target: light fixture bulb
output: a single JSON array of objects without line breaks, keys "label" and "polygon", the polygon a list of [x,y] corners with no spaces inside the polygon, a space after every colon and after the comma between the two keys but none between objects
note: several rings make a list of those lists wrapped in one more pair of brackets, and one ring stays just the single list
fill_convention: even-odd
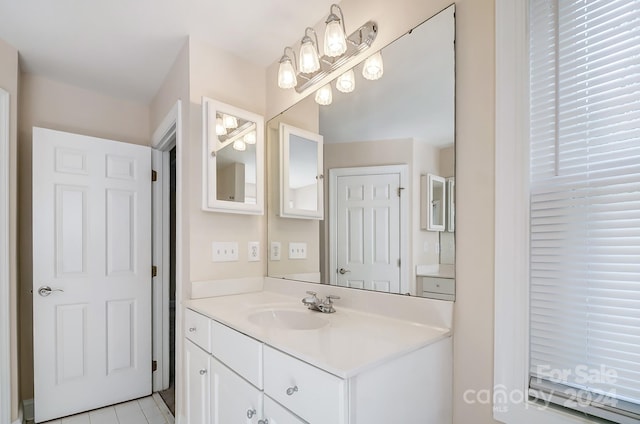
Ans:
[{"label": "light fixture bulb", "polygon": [[332,91],[331,86],[332,85],[328,84],[324,86],[317,90],[315,97],[315,101],[320,105],[330,105],[332,102]]},{"label": "light fixture bulb", "polygon": [[324,41],[324,55],[331,57],[338,57],[345,53],[347,49],[347,44],[345,32],[342,25],[341,19],[331,12],[326,22],[326,25]]},{"label": "light fixture bulb", "polygon": [[215,128],[216,134],[217,136],[226,135],[227,131],[223,123],[223,119],[221,117],[217,117],[216,120]]},{"label": "light fixture bulb", "polygon": [[256,144],[257,140],[256,133],[255,131],[252,131],[244,135],[243,140],[246,144],[250,144],[251,145]]},{"label": "light fixture bulb", "polygon": [[238,151],[245,151],[246,149],[246,144],[242,139],[238,139],[234,141],[233,145],[233,149],[237,150]]},{"label": "light fixture bulb", "polygon": [[232,129],[237,128],[238,124],[237,119],[236,117],[231,115],[223,114],[222,118],[223,124],[226,129]]},{"label": "light fixture bulb", "polygon": [[352,92],[355,88],[355,74],[353,70],[354,69],[350,69],[337,78],[336,82],[336,86],[337,90],[341,92],[346,93]]},{"label": "light fixture bulb", "polygon": [[383,61],[382,56],[380,50],[378,52],[367,58],[364,63],[363,72],[362,70],[363,77],[369,80],[376,80],[382,77],[384,70],[383,65]]},{"label": "light fixture bulb", "polygon": [[279,64],[278,77],[278,86],[281,88],[286,89],[295,87],[297,84],[297,77],[290,58],[284,55]]},{"label": "light fixture bulb", "polygon": [[[302,39],[299,55],[299,70],[303,73],[314,73],[320,69],[320,65],[317,44],[317,36],[312,28],[306,28],[305,35]],[[306,34],[307,31],[312,31],[316,39],[315,44],[311,37]]]}]

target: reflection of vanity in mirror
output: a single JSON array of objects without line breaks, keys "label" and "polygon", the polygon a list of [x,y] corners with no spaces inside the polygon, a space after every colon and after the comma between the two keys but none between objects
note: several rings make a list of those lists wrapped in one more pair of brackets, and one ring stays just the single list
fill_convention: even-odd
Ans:
[{"label": "reflection of vanity in mirror", "polygon": [[264,156],[263,118],[259,115],[210,99],[203,98],[203,206],[203,210],[210,211],[252,214],[262,214],[264,210],[264,189],[262,183]]},{"label": "reflection of vanity in mirror", "polygon": [[[332,104],[320,106],[309,96],[269,122],[267,128],[268,244],[268,276],[273,277],[450,300],[454,298],[455,239],[454,172],[455,82],[454,41],[455,27],[454,6],[451,6],[381,50],[384,61],[384,75],[375,82],[362,78],[362,64],[355,67],[355,90],[347,94],[334,90]],[[435,189],[426,201],[420,182],[432,175]],[[424,216],[433,218],[432,225],[425,225]],[[300,182],[295,184],[292,175],[300,173]],[[291,131],[299,131],[300,138],[291,137]]]}]

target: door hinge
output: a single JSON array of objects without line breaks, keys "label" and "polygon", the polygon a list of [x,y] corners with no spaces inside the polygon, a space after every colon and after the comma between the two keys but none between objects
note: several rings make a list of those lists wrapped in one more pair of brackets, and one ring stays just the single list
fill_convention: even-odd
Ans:
[{"label": "door hinge", "polygon": [[152,277],[156,277],[158,273],[158,269],[157,266],[152,266]]},{"label": "door hinge", "polygon": [[151,176],[152,182],[156,182],[158,178],[158,174],[157,171],[153,170],[152,169],[152,174]]},{"label": "door hinge", "polygon": [[152,362],[152,372],[155,372],[157,369],[157,362],[158,361],[154,360]]},{"label": "door hinge", "polygon": [[397,193],[398,191],[398,197],[401,197],[402,190],[406,189],[403,187],[398,187]]}]

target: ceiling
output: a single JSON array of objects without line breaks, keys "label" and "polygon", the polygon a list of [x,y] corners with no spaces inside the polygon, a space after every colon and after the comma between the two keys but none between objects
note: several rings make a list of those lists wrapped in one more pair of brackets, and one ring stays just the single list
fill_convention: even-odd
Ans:
[{"label": "ceiling", "polygon": [[233,53],[259,66],[266,67],[278,59],[284,46],[292,44],[303,35],[304,28],[321,20],[328,14],[332,0],[305,0],[303,6],[299,0],[113,0],[106,1],[67,0],[0,0],[0,38],[19,50],[21,71],[38,75],[147,104],[157,92],[187,37],[191,36]]}]

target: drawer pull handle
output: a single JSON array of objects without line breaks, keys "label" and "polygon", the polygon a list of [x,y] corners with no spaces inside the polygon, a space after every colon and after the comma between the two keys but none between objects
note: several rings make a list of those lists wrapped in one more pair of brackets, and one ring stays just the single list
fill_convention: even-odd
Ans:
[{"label": "drawer pull handle", "polygon": [[291,396],[296,392],[298,392],[298,389],[297,384],[296,386],[290,387],[286,390],[286,394],[290,396]]},{"label": "drawer pull handle", "polygon": [[200,375],[205,375],[207,372],[207,370],[205,369],[201,369],[199,372]]},{"label": "drawer pull handle", "polygon": [[248,419],[252,419],[256,414],[257,413],[255,409],[251,409],[247,410],[247,417]]},{"label": "drawer pull handle", "polygon": [[269,423],[268,419],[262,419],[264,420],[260,420],[259,419],[258,424],[267,424]]},{"label": "drawer pull handle", "polygon": [[196,327],[191,327],[187,330],[190,332],[194,332],[196,331]]}]

